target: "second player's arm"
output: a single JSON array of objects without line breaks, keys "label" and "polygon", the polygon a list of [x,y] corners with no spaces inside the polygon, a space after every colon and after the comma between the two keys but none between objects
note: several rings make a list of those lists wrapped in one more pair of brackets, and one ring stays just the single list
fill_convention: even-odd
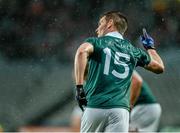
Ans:
[{"label": "second player's arm", "polygon": [[147,51],[150,56],[151,60],[151,61],[146,67],[145,65],[145,69],[149,70],[155,73],[159,74],[163,72],[164,72],[164,64],[161,58],[157,52],[155,51],[157,50],[152,49],[148,49]]},{"label": "second player's arm", "polygon": [[141,90],[141,88],[143,80],[141,76],[135,71],[134,70],[132,77],[131,85],[130,94],[130,101],[131,109],[133,107],[137,100],[140,94]]},{"label": "second player's arm", "polygon": [[92,54],[94,49],[92,44],[88,43],[85,43],[81,44],[76,53],[75,58],[74,66],[75,68],[74,67],[75,73],[75,79],[76,85],[83,85],[85,71],[87,64],[89,56]]}]

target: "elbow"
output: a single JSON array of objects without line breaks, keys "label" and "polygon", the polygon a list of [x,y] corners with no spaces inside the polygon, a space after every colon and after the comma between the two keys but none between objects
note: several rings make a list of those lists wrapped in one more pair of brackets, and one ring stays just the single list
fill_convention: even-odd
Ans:
[{"label": "elbow", "polygon": [[161,72],[162,74],[165,70],[165,66],[163,64],[161,67]]},{"label": "elbow", "polygon": [[151,62],[147,67],[147,69],[157,74],[160,74],[164,72],[165,71],[165,67],[163,63],[159,64],[161,63],[153,62]]},{"label": "elbow", "polygon": [[159,66],[159,73],[157,74],[160,74],[164,72],[165,71],[165,67],[163,63]]},{"label": "elbow", "polygon": [[160,74],[164,72],[165,70],[165,69],[164,65],[161,65],[159,66],[158,67],[154,72],[157,74]]},{"label": "elbow", "polygon": [[159,70],[154,71],[154,73],[159,74],[163,73],[164,71],[161,69],[157,69]]}]

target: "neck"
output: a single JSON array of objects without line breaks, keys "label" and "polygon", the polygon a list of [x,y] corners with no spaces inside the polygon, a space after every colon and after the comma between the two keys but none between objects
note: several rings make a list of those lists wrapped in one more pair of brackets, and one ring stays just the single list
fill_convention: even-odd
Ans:
[{"label": "neck", "polygon": [[111,28],[106,31],[108,32],[105,32],[105,35],[111,32],[118,32],[115,28]]}]

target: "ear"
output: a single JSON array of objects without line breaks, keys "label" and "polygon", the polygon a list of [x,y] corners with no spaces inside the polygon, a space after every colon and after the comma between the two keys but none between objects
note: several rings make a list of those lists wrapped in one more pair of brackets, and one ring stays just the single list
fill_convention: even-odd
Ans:
[{"label": "ear", "polygon": [[113,26],[113,19],[110,19],[107,24],[107,27],[108,29]]}]

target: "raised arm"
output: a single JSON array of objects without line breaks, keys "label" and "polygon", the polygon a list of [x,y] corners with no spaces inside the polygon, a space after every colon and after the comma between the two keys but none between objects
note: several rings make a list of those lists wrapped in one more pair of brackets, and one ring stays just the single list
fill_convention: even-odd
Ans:
[{"label": "raised arm", "polygon": [[146,69],[158,74],[163,72],[164,70],[164,65],[162,60],[158,53],[156,51],[154,46],[154,42],[153,38],[148,35],[145,28],[144,30],[143,28],[143,35],[141,37],[141,41],[144,47],[147,51],[150,56],[151,60],[151,61],[146,67],[145,65],[145,69]]},{"label": "raised arm", "polygon": [[157,50],[151,49],[147,50],[147,51],[151,58],[151,62],[146,66],[145,65],[145,69],[152,71],[155,73],[159,74],[163,72],[164,70],[164,66],[163,62],[161,58],[156,51]]},{"label": "raised arm", "polygon": [[138,98],[140,94],[141,90],[141,88],[143,80],[139,74],[135,71],[134,70],[132,77],[131,85],[130,92],[130,103],[131,109],[132,109]]}]

